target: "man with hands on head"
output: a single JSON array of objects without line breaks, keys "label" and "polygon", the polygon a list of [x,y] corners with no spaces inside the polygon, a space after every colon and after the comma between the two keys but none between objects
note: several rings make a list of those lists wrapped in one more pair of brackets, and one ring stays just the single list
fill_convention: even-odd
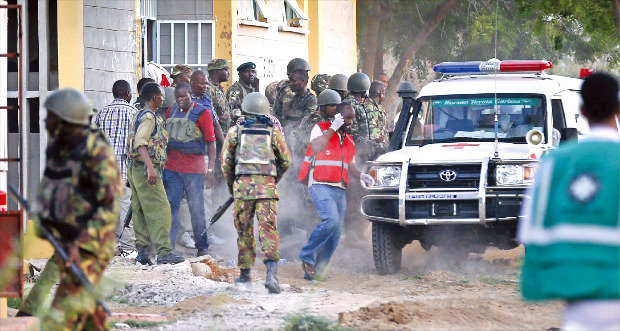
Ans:
[{"label": "man with hands on head", "polygon": [[355,164],[355,142],[349,133],[355,116],[355,109],[349,103],[342,103],[337,106],[335,118],[330,122],[319,122],[313,128],[298,181],[308,184],[308,191],[320,217],[321,221],[311,234],[307,244],[302,249],[299,254],[304,272],[304,279],[314,279],[324,271],[338,244],[342,230],[347,201],[345,193],[349,180],[349,175],[359,179],[367,185],[373,185],[374,179],[369,175],[361,172]]}]

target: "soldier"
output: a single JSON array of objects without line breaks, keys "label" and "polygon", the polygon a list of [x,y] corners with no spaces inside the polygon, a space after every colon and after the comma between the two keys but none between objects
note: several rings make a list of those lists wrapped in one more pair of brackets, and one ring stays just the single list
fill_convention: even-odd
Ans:
[{"label": "soldier", "polygon": [[383,83],[375,81],[371,85],[369,89],[369,97],[364,99],[364,106],[367,111],[367,115],[368,119],[370,140],[369,144],[371,145],[370,150],[374,152],[369,157],[370,160],[374,160],[380,155],[387,152],[389,144],[388,136],[389,137],[387,118],[387,114],[381,106],[385,93],[385,88]]},{"label": "soldier", "polygon": [[177,64],[173,69],[171,74],[170,75],[170,76],[173,80],[171,87],[176,87],[177,85],[178,84],[183,82],[188,83],[190,82],[190,78],[192,74],[192,70],[191,67],[185,64]]},{"label": "soldier", "polygon": [[207,87],[207,92],[210,96],[213,104],[213,107],[219,118],[219,122],[223,132],[227,132],[230,125],[231,117],[231,110],[226,96],[221,85],[220,84],[229,80],[230,76],[229,71],[229,67],[225,59],[213,59],[208,65],[207,69],[209,77],[209,81]]},{"label": "soldier", "polygon": [[388,88],[389,78],[387,74],[383,72],[380,73],[374,76],[374,81],[379,82],[381,82],[384,86],[385,90],[386,89]]},{"label": "soldier", "polygon": [[146,265],[152,265],[149,255],[149,248],[152,243],[157,252],[157,264],[179,263],[185,260],[173,254],[169,239],[171,220],[171,212],[162,179],[162,173],[166,160],[167,133],[164,128],[163,118],[155,116],[155,111],[163,105],[163,90],[157,83],[148,83],[141,89],[141,95],[146,101],[144,109],[138,112],[130,124],[129,135],[127,139],[127,154],[129,161],[127,176],[132,192],[132,218],[136,240],[136,246],[138,254],[134,262]]},{"label": "soldier", "polygon": [[135,101],[133,105],[137,110],[139,110],[143,109],[144,105],[144,100],[141,98],[140,93],[142,87],[148,83],[153,83],[156,81],[155,80],[151,78],[146,77],[141,79],[137,82],[137,92],[138,96]]},{"label": "soldier", "polygon": [[274,81],[267,85],[265,89],[265,95],[268,99],[270,104],[270,107],[273,109],[274,104],[277,91],[277,87],[280,82],[281,81]]},{"label": "soldier", "polygon": [[281,122],[285,130],[285,134],[290,137],[290,131],[294,130],[305,115],[317,110],[317,101],[316,96],[307,88],[308,78],[308,73],[310,66],[307,61],[299,58],[295,58],[289,62],[287,69],[288,81],[284,81],[280,83],[277,89],[274,105],[274,114]]},{"label": "soldier", "polygon": [[[364,169],[367,162],[371,159],[374,152],[371,141],[367,109],[364,105],[364,99],[371,84],[369,77],[363,73],[355,73],[349,77],[347,84],[347,88],[349,92],[344,101],[350,104],[355,110],[355,117],[351,126],[351,135],[355,142],[357,152],[355,158],[356,162],[361,169]],[[354,245],[363,242],[364,231],[367,227],[367,222],[361,215],[359,211],[361,199],[363,195],[362,190],[347,190],[346,194],[347,198],[347,209],[345,217],[345,229],[347,237],[347,244]],[[359,183],[357,179],[351,179],[353,187],[358,187]]]},{"label": "soldier", "polygon": [[70,88],[64,88],[51,93],[44,105],[48,112],[45,123],[50,139],[46,151],[46,166],[37,197],[37,218],[66,246],[70,261],[64,264],[56,254],[53,258],[59,269],[60,281],[51,308],[42,320],[42,328],[48,330],[73,329],[109,329],[103,308],[95,303],[97,298],[93,297],[69,271],[71,264],[76,262],[94,285],[98,285],[109,262],[112,258],[116,244],[114,229],[119,213],[118,199],[122,193],[122,186],[120,174],[114,155],[114,151],[101,131],[89,129],[91,110],[89,102],[81,92]]},{"label": "soldier", "polygon": [[617,80],[608,74],[596,73],[584,80],[581,90],[582,101],[581,112],[589,122],[590,133],[575,143],[567,143],[545,156],[536,171],[534,185],[527,194],[532,199],[526,199],[518,231],[518,240],[526,246],[522,274],[522,294],[528,300],[549,300],[558,299],[566,301],[561,330],[620,330],[620,232],[620,137],[617,123],[620,112],[618,96],[619,88]]},{"label": "soldier", "polygon": [[277,201],[279,197],[276,185],[288,168],[290,161],[290,155],[281,131],[274,128],[269,118],[265,116],[269,111],[268,99],[257,91],[246,96],[242,103],[242,109],[248,116],[244,123],[230,129],[225,142],[222,156],[223,162],[222,167],[229,189],[235,200],[233,213],[234,223],[238,233],[238,264],[241,271],[241,276],[234,281],[238,283],[251,283],[250,273],[256,257],[253,229],[253,221],[255,212],[259,223],[259,239],[261,243],[261,252],[267,268],[265,287],[272,293],[280,293],[277,275],[278,250],[279,236],[276,223]]},{"label": "soldier", "polygon": [[337,74],[332,76],[329,80],[328,85],[328,89],[330,89],[334,90],[339,93],[341,99],[344,99],[348,92],[347,87],[348,79],[350,78],[343,74]]},{"label": "soldier", "polygon": [[244,97],[250,93],[259,91],[259,82],[255,68],[256,68],[255,64],[251,62],[247,62],[240,65],[237,69],[239,77],[239,81],[236,82],[229,87],[226,95],[228,99],[234,120],[241,116],[241,105]]},{"label": "soldier", "polygon": [[318,97],[320,93],[328,88],[328,82],[331,77],[330,75],[326,74],[317,74],[312,78],[311,83],[311,89],[316,93],[314,94]]}]

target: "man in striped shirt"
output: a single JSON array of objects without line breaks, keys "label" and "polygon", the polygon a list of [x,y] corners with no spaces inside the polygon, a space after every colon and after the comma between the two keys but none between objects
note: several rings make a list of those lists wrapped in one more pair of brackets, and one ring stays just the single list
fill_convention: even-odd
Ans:
[{"label": "man in striped shirt", "polygon": [[[95,117],[95,124],[107,137],[114,149],[117,163],[120,168],[123,182],[126,182],[126,173],[127,169],[125,156],[127,137],[130,123],[138,111],[134,106],[130,104],[132,94],[130,84],[124,80],[118,80],[113,84],[112,91],[115,100],[110,104],[104,107]],[[119,200],[120,209],[119,220],[115,231],[118,235],[122,229],[124,220],[131,203],[131,191],[128,187],[124,186],[124,194]],[[123,250],[135,250],[134,240],[135,241],[133,229],[129,228],[123,233],[123,237],[119,241],[119,248]]]}]

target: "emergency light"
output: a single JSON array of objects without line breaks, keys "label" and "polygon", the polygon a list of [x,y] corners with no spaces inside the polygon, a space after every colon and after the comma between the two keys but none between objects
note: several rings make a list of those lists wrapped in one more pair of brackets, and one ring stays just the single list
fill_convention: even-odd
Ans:
[{"label": "emergency light", "polygon": [[447,75],[487,74],[500,73],[540,73],[544,70],[552,67],[552,63],[550,61],[542,60],[519,60],[501,61],[497,59],[492,59],[488,61],[445,62],[434,66],[434,71]]}]

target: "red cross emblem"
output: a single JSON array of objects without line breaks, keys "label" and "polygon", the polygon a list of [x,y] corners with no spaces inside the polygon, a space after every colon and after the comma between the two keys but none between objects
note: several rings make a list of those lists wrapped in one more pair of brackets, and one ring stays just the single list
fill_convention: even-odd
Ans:
[{"label": "red cross emblem", "polygon": [[457,143],[459,144],[449,145],[442,145],[442,147],[454,147],[454,149],[464,149],[464,147],[468,147],[479,146],[479,144],[473,144],[461,143]]}]

